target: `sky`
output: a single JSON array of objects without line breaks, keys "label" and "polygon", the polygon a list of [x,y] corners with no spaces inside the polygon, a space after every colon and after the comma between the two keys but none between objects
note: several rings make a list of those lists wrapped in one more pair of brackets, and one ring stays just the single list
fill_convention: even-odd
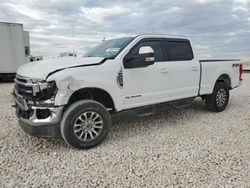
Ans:
[{"label": "sky", "polygon": [[103,37],[108,39],[140,34],[159,34],[180,35],[192,39],[192,44],[201,58],[250,58],[250,0],[178,0],[172,1],[168,0],[142,0],[138,1],[132,0],[118,0],[114,1],[110,0],[73,0],[75,1],[66,0],[1,0],[0,9],[0,22],[13,22],[22,23],[25,30],[29,31],[30,35],[31,51],[31,55],[41,55],[45,57],[55,56],[62,52],[70,52],[74,51],[79,54],[83,54],[89,49],[102,41]]}]

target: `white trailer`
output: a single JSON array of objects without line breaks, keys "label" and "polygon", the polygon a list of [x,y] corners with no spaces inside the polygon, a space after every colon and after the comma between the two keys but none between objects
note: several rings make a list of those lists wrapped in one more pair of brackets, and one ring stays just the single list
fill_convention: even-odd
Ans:
[{"label": "white trailer", "polygon": [[30,45],[29,32],[23,30],[23,25],[18,23],[12,23],[0,22],[0,76],[0,80],[6,79],[13,76],[16,72],[19,67],[25,63],[29,62],[30,49]]}]

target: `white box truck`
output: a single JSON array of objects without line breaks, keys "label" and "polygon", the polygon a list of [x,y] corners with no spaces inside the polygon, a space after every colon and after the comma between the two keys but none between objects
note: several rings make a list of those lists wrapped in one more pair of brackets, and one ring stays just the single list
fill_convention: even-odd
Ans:
[{"label": "white box truck", "polygon": [[0,80],[3,80],[8,79],[14,77],[15,74],[18,68],[25,63],[30,61],[29,60],[30,50],[30,45],[29,32],[23,30],[23,25],[18,23],[12,23],[0,22],[0,76]]}]

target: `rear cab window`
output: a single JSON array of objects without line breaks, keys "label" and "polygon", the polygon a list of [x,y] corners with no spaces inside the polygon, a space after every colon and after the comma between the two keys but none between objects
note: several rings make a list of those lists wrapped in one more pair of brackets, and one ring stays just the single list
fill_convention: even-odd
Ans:
[{"label": "rear cab window", "polygon": [[188,61],[193,59],[193,53],[191,45],[189,41],[185,39],[181,40],[174,40],[170,39],[172,40],[167,40],[163,42],[163,47],[166,58],[166,60],[171,61]]}]

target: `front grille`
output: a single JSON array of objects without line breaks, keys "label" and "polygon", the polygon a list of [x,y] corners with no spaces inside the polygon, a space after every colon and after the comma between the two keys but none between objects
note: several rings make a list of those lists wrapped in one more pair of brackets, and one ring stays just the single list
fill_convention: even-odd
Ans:
[{"label": "front grille", "polygon": [[33,84],[27,79],[23,77],[21,77],[18,75],[16,75],[15,82],[15,91],[17,95],[20,95],[26,98],[28,98],[33,97]]},{"label": "front grille", "polygon": [[15,84],[15,89],[16,89],[18,94],[23,96],[26,97],[32,97],[33,96],[32,87],[27,87],[19,84]]},{"label": "front grille", "polygon": [[22,99],[18,96],[16,96],[15,101],[17,104],[21,109],[25,109],[25,104],[23,99]]},{"label": "front grille", "polygon": [[24,78],[17,75],[16,78],[16,80],[23,83],[27,83],[27,80]]}]

